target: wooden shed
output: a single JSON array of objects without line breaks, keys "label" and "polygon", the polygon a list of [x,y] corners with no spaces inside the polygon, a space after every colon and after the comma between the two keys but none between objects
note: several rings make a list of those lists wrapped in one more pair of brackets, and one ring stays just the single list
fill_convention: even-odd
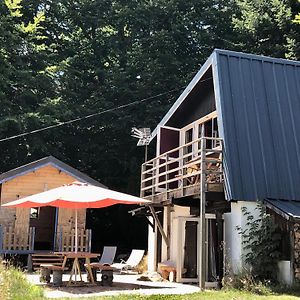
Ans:
[{"label": "wooden shed", "polygon": [[[20,208],[14,209],[0,206],[0,252],[5,253],[28,253],[34,250],[62,250],[69,251],[74,243],[74,229],[75,223],[74,210],[50,207],[32,208]],[[0,175],[0,200],[1,205],[20,198],[41,192],[67,184],[76,181],[80,181],[103,187],[103,185],[81,172],[53,157],[49,156],[6,172]],[[81,243],[79,244],[80,250],[87,251],[90,246],[91,235],[90,231],[85,228],[86,220],[86,209],[78,210],[78,225]]]}]

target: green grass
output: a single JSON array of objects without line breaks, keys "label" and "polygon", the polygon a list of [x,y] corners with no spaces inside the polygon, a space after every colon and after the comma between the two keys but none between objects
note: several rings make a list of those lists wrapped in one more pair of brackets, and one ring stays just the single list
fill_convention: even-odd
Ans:
[{"label": "green grass", "polygon": [[[259,295],[254,293],[232,289],[216,291],[212,290],[192,294],[182,295],[153,295],[149,296],[139,295],[124,295],[116,296],[94,297],[83,298],[85,299],[94,300],[139,300],[143,299],[148,300],[210,300],[214,299],[219,300],[254,300],[258,299],[273,300],[294,300],[300,298],[300,287],[299,286],[287,287],[278,287],[272,290],[266,288],[263,291],[265,295]],[[2,267],[0,262],[0,300],[43,300],[47,299],[43,295],[43,288],[37,286],[29,283],[26,279],[25,275],[19,270],[12,267],[6,269]],[[66,300],[71,298],[62,298]]]},{"label": "green grass", "polygon": [[258,299],[269,300],[294,300],[299,299],[299,296],[284,294],[278,295],[280,294],[266,295],[258,295],[248,292],[239,291],[235,290],[231,290],[227,291],[208,291],[191,294],[183,295],[155,295],[149,296],[127,295],[117,296],[95,297],[88,298],[86,299],[93,300],[139,300],[143,299],[148,300],[209,300],[254,300]]},{"label": "green grass", "polygon": [[43,299],[43,291],[40,287],[30,284],[26,279],[25,275],[21,271],[17,269],[12,267],[6,268],[3,267],[0,260],[0,300],[38,300]]}]

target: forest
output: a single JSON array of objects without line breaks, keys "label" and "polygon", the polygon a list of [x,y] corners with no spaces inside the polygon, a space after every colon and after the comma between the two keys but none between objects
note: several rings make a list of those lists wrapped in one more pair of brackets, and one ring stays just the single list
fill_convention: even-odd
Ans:
[{"label": "forest", "polygon": [[0,132],[1,148],[0,173],[48,155],[52,155],[112,188],[138,195],[140,166],[144,157],[144,148],[135,146],[137,141],[129,135],[132,127],[149,127],[153,130],[158,122],[214,49],[219,48],[298,60],[300,56],[300,29],[299,18],[300,2],[293,0],[95,0],[2,0],[0,6],[0,99],[1,105]]}]

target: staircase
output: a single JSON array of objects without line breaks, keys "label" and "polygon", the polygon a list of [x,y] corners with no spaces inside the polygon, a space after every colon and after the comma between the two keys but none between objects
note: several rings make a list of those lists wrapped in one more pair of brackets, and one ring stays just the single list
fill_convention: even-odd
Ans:
[{"label": "staircase", "polygon": [[39,269],[41,264],[50,264],[54,265],[61,266],[63,262],[63,256],[58,254],[50,253],[34,253],[36,254],[32,254],[32,262],[33,270],[37,270]]}]

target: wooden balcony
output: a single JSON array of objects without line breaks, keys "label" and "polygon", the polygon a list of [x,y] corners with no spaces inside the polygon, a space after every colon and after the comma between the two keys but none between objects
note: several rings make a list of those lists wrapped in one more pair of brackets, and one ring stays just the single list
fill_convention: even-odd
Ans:
[{"label": "wooden balcony", "polygon": [[150,200],[154,203],[159,203],[169,201],[173,198],[179,198],[189,196],[193,196],[198,197],[200,193],[200,186],[202,181],[205,181],[206,191],[223,192],[223,172],[222,149],[222,140],[218,138],[203,137],[166,152],[146,162],[142,165],[141,180],[141,197]]}]

